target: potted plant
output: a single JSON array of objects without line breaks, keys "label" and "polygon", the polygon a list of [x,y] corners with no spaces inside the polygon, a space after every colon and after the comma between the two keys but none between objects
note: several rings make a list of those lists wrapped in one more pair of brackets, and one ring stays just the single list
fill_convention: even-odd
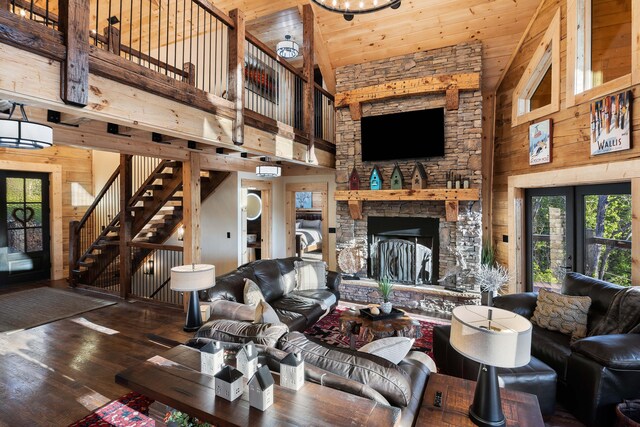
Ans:
[{"label": "potted plant", "polygon": [[481,293],[481,301],[483,305],[492,306],[493,304],[493,298],[502,287],[509,282],[509,274],[506,268],[498,264],[493,265],[483,264],[475,274],[476,282],[480,287]]},{"label": "potted plant", "polygon": [[175,409],[171,409],[166,413],[163,421],[167,424],[168,427],[212,427],[210,423],[200,421],[194,417],[192,418],[188,415]]},{"label": "potted plant", "polygon": [[389,300],[391,294],[393,289],[393,285],[388,279],[384,278],[378,282],[379,291],[383,299],[383,303],[380,304],[380,311],[385,314],[391,313],[392,308],[392,304]]}]

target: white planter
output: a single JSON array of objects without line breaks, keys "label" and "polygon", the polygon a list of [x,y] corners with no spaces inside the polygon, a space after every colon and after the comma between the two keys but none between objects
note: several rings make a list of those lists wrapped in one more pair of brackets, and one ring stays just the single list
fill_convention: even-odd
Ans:
[{"label": "white planter", "polygon": [[391,312],[392,308],[392,303],[390,302],[384,302],[380,304],[380,309],[381,313],[385,314],[389,314]]}]

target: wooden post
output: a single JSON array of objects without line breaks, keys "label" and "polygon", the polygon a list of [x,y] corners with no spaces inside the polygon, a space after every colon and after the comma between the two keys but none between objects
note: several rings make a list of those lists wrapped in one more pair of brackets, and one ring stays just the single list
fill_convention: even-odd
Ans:
[{"label": "wooden post", "polygon": [[132,273],[131,268],[131,248],[127,245],[132,239],[132,227],[133,219],[131,211],[127,208],[132,195],[132,155],[120,154],[120,219],[119,242],[120,266],[119,272],[121,297],[126,298],[130,294],[131,288],[131,277]]},{"label": "wooden post", "polygon": [[[88,104],[89,77],[89,34],[87,30],[89,26],[89,2],[82,0],[61,0],[59,6],[59,27],[64,37],[66,46],[66,59],[62,65],[61,98],[65,103],[83,107]],[[0,0],[0,9],[6,9],[5,4],[8,0]]]},{"label": "wooden post", "polygon": [[190,85],[195,86],[196,84],[196,69],[195,65],[189,62],[183,64],[183,71],[187,74],[185,79],[184,77],[183,80],[184,81]]},{"label": "wooden post", "polygon": [[[200,160],[200,153],[190,152],[188,161],[183,161],[182,174],[183,172],[183,224],[185,230],[183,240],[183,264],[198,264],[201,260],[201,240],[200,223],[201,201]],[[186,311],[188,306],[190,293],[185,293],[183,298],[184,310]]]},{"label": "wooden post", "polygon": [[308,134],[309,141],[308,148],[308,163],[318,164],[315,152],[315,146],[314,142],[315,138],[314,87],[314,17],[313,10],[310,4],[305,4],[303,7],[303,45],[302,50],[304,62],[303,65],[303,75],[306,80],[303,92],[303,131]]},{"label": "wooden post", "polygon": [[77,269],[77,265],[79,257],[79,238],[78,229],[79,221],[70,221],[69,228],[69,257],[68,261],[69,266],[68,279],[69,284],[74,287],[78,284],[75,276],[74,270]]},{"label": "wooden post", "polygon": [[120,55],[120,30],[112,25],[108,25],[110,26],[105,27],[103,31],[104,35],[108,40],[108,44],[107,49],[108,51],[117,55]]},{"label": "wooden post", "polygon": [[244,141],[244,97],[245,49],[245,22],[244,13],[238,9],[234,9],[229,14],[230,18],[234,21],[235,27],[229,30],[229,100],[235,105],[235,115],[232,133],[232,139],[235,145],[243,145]]}]

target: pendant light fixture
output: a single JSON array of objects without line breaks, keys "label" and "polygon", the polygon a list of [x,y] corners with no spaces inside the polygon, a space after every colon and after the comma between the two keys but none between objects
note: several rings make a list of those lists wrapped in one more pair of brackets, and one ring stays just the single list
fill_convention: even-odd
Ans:
[{"label": "pendant light fixture", "polygon": [[[23,104],[12,102],[8,119],[0,119],[0,147],[6,148],[29,149],[41,149],[53,146],[53,131],[50,126],[29,122]],[[18,107],[23,118],[14,120],[13,116]]]},{"label": "pendant light fixture", "polygon": [[279,42],[276,47],[276,53],[281,57],[288,59],[296,58],[299,53],[299,45],[294,41],[292,39],[290,35],[285,35],[285,40]]},{"label": "pendant light fixture", "polygon": [[281,176],[281,167],[276,164],[268,164],[270,158],[264,157],[260,159],[266,163],[262,165],[257,166],[255,172],[257,176],[262,177],[266,177],[270,178],[277,177]]},{"label": "pendant light fixture", "polygon": [[348,21],[353,20],[355,14],[362,14],[374,12],[387,8],[398,9],[401,4],[401,0],[312,0],[312,2],[325,9],[334,12],[343,14],[344,19]]}]

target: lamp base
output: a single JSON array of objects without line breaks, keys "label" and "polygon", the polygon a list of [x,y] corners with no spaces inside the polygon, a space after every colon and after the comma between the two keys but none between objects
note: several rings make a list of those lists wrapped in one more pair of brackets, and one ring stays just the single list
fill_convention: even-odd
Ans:
[{"label": "lamp base", "polygon": [[189,301],[186,318],[186,322],[183,330],[187,332],[194,332],[198,330],[202,325],[201,314],[199,306],[199,300],[197,291],[191,291]]},{"label": "lamp base", "polygon": [[469,409],[469,416],[473,423],[482,427],[501,427],[506,425],[506,421],[502,409],[499,386],[496,368],[492,366],[481,364],[479,370],[478,379],[474,395],[474,400]]}]

